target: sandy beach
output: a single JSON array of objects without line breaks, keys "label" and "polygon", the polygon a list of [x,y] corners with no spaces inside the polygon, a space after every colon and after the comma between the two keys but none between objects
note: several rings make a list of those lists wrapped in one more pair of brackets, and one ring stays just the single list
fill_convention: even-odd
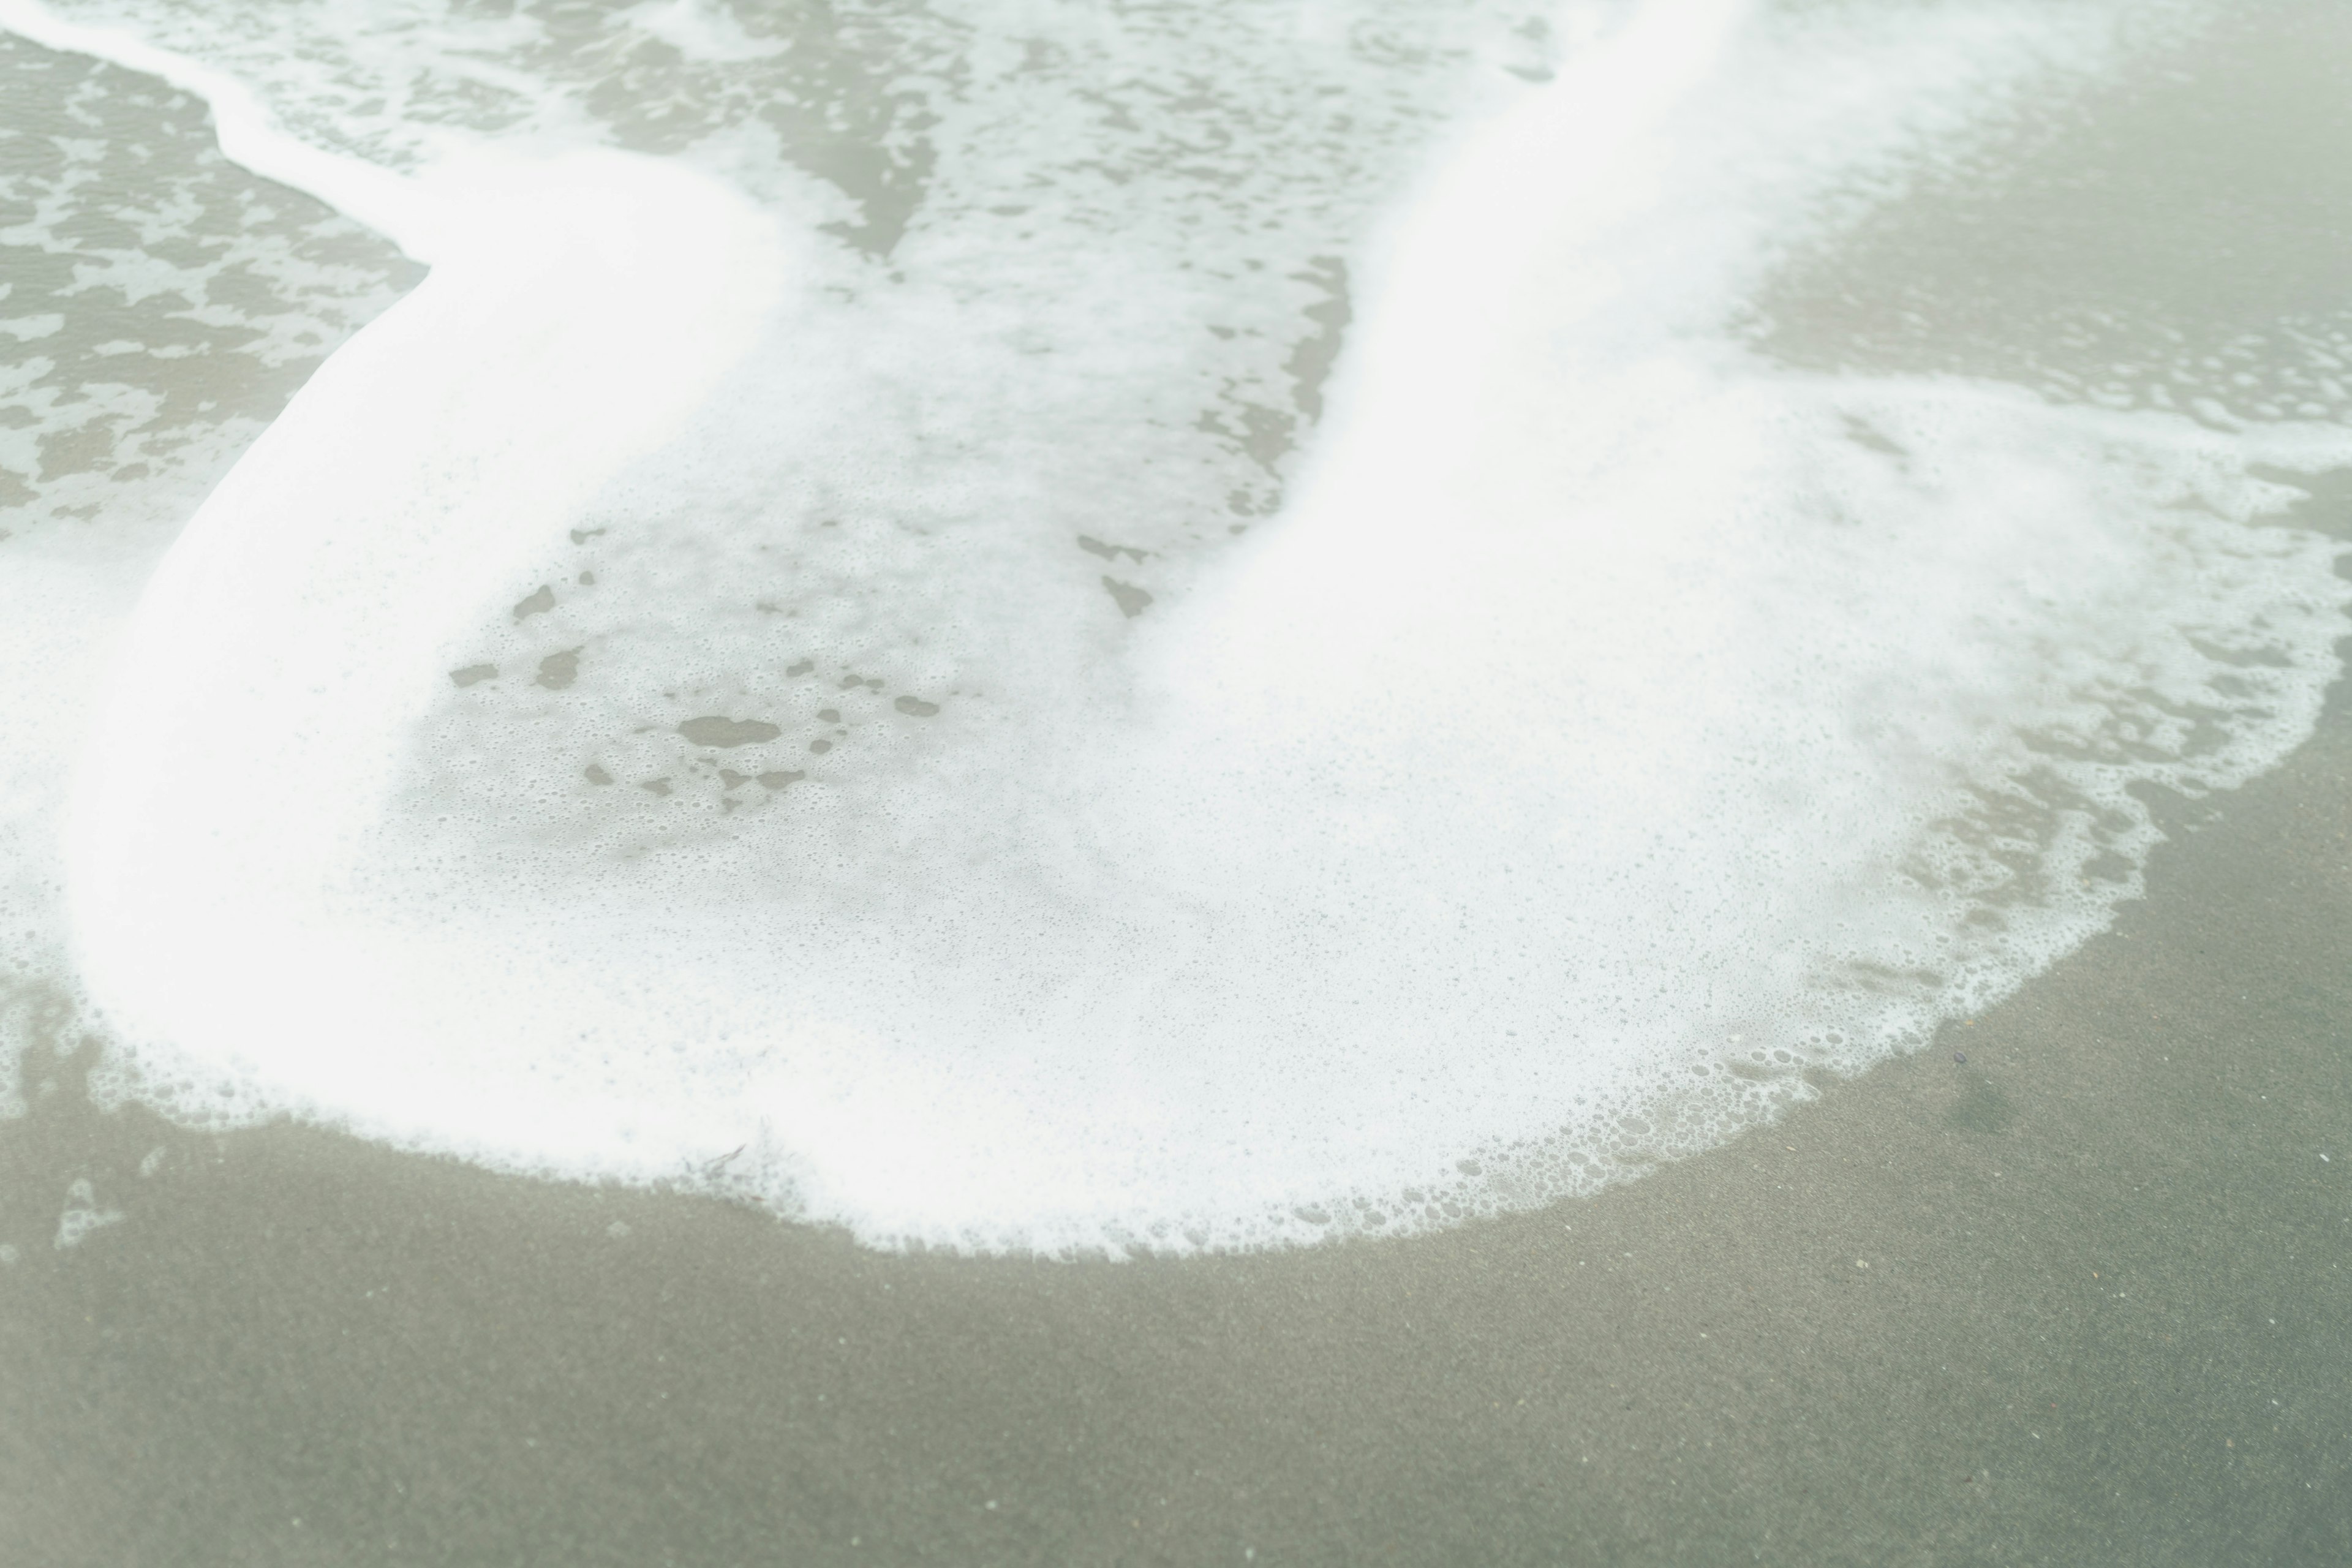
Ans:
[{"label": "sandy beach", "polygon": [[[2311,1565],[2352,1562],[2352,701],[2339,682],[2315,738],[2252,784],[2197,800],[2147,792],[2166,838],[2113,926],[2002,1004],[1712,1150],[1584,1198],[1419,1237],[1213,1258],[1055,1260],[881,1253],[744,1204],[505,1176],[289,1122],[217,1136],[92,1103],[83,1086],[101,1047],[52,1028],[25,1058],[26,1113],[0,1129],[0,1557],[44,1568],[202,1564],[1311,1563]],[[2187,64],[2093,111],[2024,122],[2000,174],[1916,193],[1759,300],[1756,339],[1790,364],[1999,375],[2056,396],[2134,398],[2113,341],[2158,321],[2242,363],[2246,398],[2306,395],[2294,344],[2344,329],[2352,226],[2352,18],[2317,5],[2254,7]],[[2352,475],[2321,478],[2293,521],[2352,541]]]},{"label": "sandy beach", "polygon": [[[2275,777],[2178,815],[2147,902],[2012,1004],[1733,1144],[1583,1202],[1412,1241],[1191,1262],[1067,1263],[887,1257],[722,1204],[506,1180],[289,1126],[215,1141],[81,1105],[70,1060],[44,1070],[59,1087],[5,1133],[7,1234],[34,1241],[6,1272],[0,1416],[11,1528],[41,1563],[1603,1563],[2327,1564],[2352,1551],[2352,1060],[2344,1048],[2352,902],[2352,715],[2339,704],[2324,732]],[[79,1178],[125,1216],[66,1252],[47,1246],[59,1194]]]}]

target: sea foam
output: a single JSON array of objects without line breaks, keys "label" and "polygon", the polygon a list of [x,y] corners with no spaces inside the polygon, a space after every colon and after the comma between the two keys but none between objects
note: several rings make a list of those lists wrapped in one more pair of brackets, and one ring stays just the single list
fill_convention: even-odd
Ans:
[{"label": "sea foam", "polygon": [[[2158,837],[2137,787],[2225,788],[2273,763],[2310,731],[2346,622],[2334,545],[2274,518],[2297,493],[2256,473],[2352,462],[2341,426],[2238,427],[2055,405],[1992,383],[1794,374],[1745,349],[1733,323],[1776,265],[2025,93],[2087,76],[2116,58],[2112,13],[1954,4],[1887,22],[1789,20],[1733,0],[1600,9],[1544,85],[1490,94],[1349,264],[1360,309],[1280,515],[1145,589],[1122,511],[1181,491],[1181,438],[1122,433],[1118,399],[1175,349],[1181,291],[1037,240],[997,253],[950,225],[909,228],[888,285],[819,237],[821,201],[748,195],[684,159],[444,134],[402,173],[293,139],[274,110],[205,68],[8,8],[35,35],[163,74],[224,106],[238,158],[364,214],[435,268],[427,282],[335,354],[185,527],[122,637],[77,778],[66,865],[78,981],[113,1040],[110,1083],[194,1121],[293,1114],[516,1171],[728,1189],[887,1245],[1063,1251],[1228,1248],[1422,1227],[1574,1194],[1702,1147],[2009,993],[2102,926]],[[761,42],[686,5],[639,8],[673,47],[756,63]],[[1069,290],[1009,298],[973,282],[1028,266]]]}]

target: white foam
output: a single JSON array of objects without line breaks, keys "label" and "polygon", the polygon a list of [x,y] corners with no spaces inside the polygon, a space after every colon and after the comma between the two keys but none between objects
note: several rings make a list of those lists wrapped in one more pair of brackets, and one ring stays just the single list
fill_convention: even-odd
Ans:
[{"label": "white foam", "polygon": [[622,14],[622,20],[676,48],[692,61],[734,62],[774,58],[787,52],[788,45],[783,39],[753,37],[731,11],[709,0],[650,0]]},{"label": "white foam", "polygon": [[[2102,924],[2157,836],[2131,786],[2226,787],[2307,735],[2346,622],[2332,545],[2257,520],[2289,498],[2249,468],[2352,461],[2339,427],[2221,432],[2173,418],[2058,408],[1994,384],[1790,375],[1746,355],[1725,325],[1778,254],[2022,83],[2097,63],[2102,28],[1988,4],[1879,31],[1759,29],[1737,0],[1650,5],[1468,138],[1370,260],[1371,300],[1298,497],[1278,522],[1128,628],[1053,529],[1022,521],[1122,458],[1039,438],[1172,340],[1117,275],[1070,278],[1072,331],[1046,355],[1024,333],[1055,318],[974,292],[949,233],[917,235],[900,293],[840,305],[830,259],[683,165],[609,153],[455,159],[375,192],[436,263],[429,282],[335,356],[191,523],[142,602],[80,778],[68,863],[80,976],[119,1037],[118,1082],[194,1118],[298,1113],[506,1167],[746,1190],[882,1245],[1189,1250],[1415,1228],[1580,1190],[1720,1139],[1803,1091],[1801,1067],[1860,1068],[2016,986]],[[516,707],[458,707],[446,678],[588,518],[635,520],[655,544],[600,570],[590,673]],[[679,781],[751,756],[808,775],[757,809],[739,784],[651,829],[580,767],[668,754]],[[683,714],[817,723],[871,760],[824,763],[800,731],[721,752],[678,744]],[[752,616],[730,536],[795,542]],[[306,167],[257,112],[243,143],[273,170]],[[880,671],[908,710],[843,683]]]},{"label": "white foam", "polygon": [[330,360],[192,520],[144,591],[83,767],[68,853],[84,979],[127,1034],[221,1062],[316,1047],[319,1023],[387,983],[364,935],[317,923],[321,886],[342,877],[384,798],[385,753],[444,684],[452,573],[496,574],[538,550],[628,458],[659,444],[747,344],[775,299],[786,262],[772,223],[690,170],[618,153],[583,153],[558,159],[450,161],[408,188],[418,228],[442,236],[431,278]]}]

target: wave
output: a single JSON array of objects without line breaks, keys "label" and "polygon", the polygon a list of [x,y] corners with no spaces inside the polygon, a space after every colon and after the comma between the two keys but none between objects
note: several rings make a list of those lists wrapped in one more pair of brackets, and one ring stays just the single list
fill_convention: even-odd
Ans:
[{"label": "wave", "polygon": [[[1468,106],[1432,88],[1429,174],[1397,185],[1349,247],[1286,275],[1322,335],[1267,343],[1246,255],[1214,249],[1146,271],[1068,213],[910,219],[887,247],[796,175],[713,172],[744,148],[717,132],[663,156],[594,144],[550,96],[521,130],[387,131],[223,25],[218,46],[267,84],[9,0],[0,24],[164,77],[213,102],[229,155],[375,223],[433,272],[331,358],[185,525],[122,634],[71,799],[65,871],[75,979],[111,1037],[113,1089],[219,1125],[289,1112],[396,1144],[563,1178],[677,1183],[746,1195],[881,1245],[1050,1253],[1212,1250],[1415,1230],[1582,1192],[1719,1141],[2009,993],[2105,924],[2159,837],[2139,791],[2224,789],[2274,763],[2310,732],[2347,625],[2335,544],[2278,519],[2297,492],[2262,475],[2352,462],[2344,427],[2071,407],[1988,381],[1794,373],[1748,345],[1739,314],[1779,268],[1981,133],[2016,101],[2116,68],[2121,11],[1949,4],[1898,17],[1785,16],[1734,0],[1565,12],[1547,58]],[[1290,380],[1289,425],[1160,417],[1154,398],[1244,335]],[[709,71],[769,69],[783,51],[688,5],[645,25]],[[1275,483],[1202,512],[1203,478],[1247,458]],[[1021,122],[1010,76],[971,91],[977,124]],[[1134,255],[1177,255],[1182,224],[1132,239]],[[180,46],[212,25],[174,11],[152,25]]]}]

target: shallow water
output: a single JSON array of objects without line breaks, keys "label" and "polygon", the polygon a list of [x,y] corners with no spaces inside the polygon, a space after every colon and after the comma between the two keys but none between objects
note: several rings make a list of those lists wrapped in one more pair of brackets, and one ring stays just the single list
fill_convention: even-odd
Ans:
[{"label": "shallow water", "polygon": [[[430,275],[324,363],[152,563],[131,615],[28,617],[24,661],[102,660],[16,828],[62,897],[34,915],[27,960],[112,1040],[100,1089],[215,1126],[288,1113],[511,1170],[723,1187],[890,1247],[1181,1252],[1414,1230],[1580,1192],[1715,1142],[2000,998],[2106,922],[2158,836],[2137,789],[2232,787],[2307,735],[2345,619],[2334,542],[2294,520],[2292,477],[2346,462],[2340,333],[2306,322],[2289,395],[2252,395],[2148,322],[2105,385],[2070,395],[1982,376],[1803,372],[1770,353],[1769,290],[1924,182],[1958,180],[2040,117],[2147,79],[2222,22],[2194,8],[1772,7],[1691,3],[1565,10],[1557,26],[1399,11],[1402,56],[1289,7],[1121,25],[1016,11],[968,20],[951,71],[888,37],[863,52],[919,134],[887,224],[844,225],[845,185],[746,121],[781,95],[812,110],[842,89],[796,76],[799,43],[690,6],[632,10],[585,34],[538,18],[350,8],[25,13],[34,33],[167,76],[211,102],[229,154],[367,220]],[[1193,113],[1215,157],[1126,111],[1180,80],[1220,83]]]},{"label": "shallow water", "polygon": [[[195,103],[133,73],[17,44],[24,241],[26,490],[11,531],[9,885],[26,1114],[6,1129],[20,1382],[5,1420],[82,1506],[40,1515],[64,1561],[424,1554],[715,1559],[755,1542],[1009,1560],[1131,1554],[1643,1559],[2326,1561],[2342,1550],[2343,1208],[2341,721],[2321,711],[2343,618],[2345,331],[2338,22],[2323,10],[1934,6],[1565,11],[1551,26],[1309,12],[868,18],[794,31],[686,7],[429,18],[356,8],[135,16],[141,36],[249,84],[310,158],[437,270],[208,152]],[[1330,1250],[1219,1262],[980,1264],[937,1249],[1151,1255],[1345,1237]],[[371,1149],[315,1124],[494,1167],[673,1188],[553,1187]],[[677,1188],[842,1226],[868,1252]],[[656,214],[609,245],[605,192]]]}]

